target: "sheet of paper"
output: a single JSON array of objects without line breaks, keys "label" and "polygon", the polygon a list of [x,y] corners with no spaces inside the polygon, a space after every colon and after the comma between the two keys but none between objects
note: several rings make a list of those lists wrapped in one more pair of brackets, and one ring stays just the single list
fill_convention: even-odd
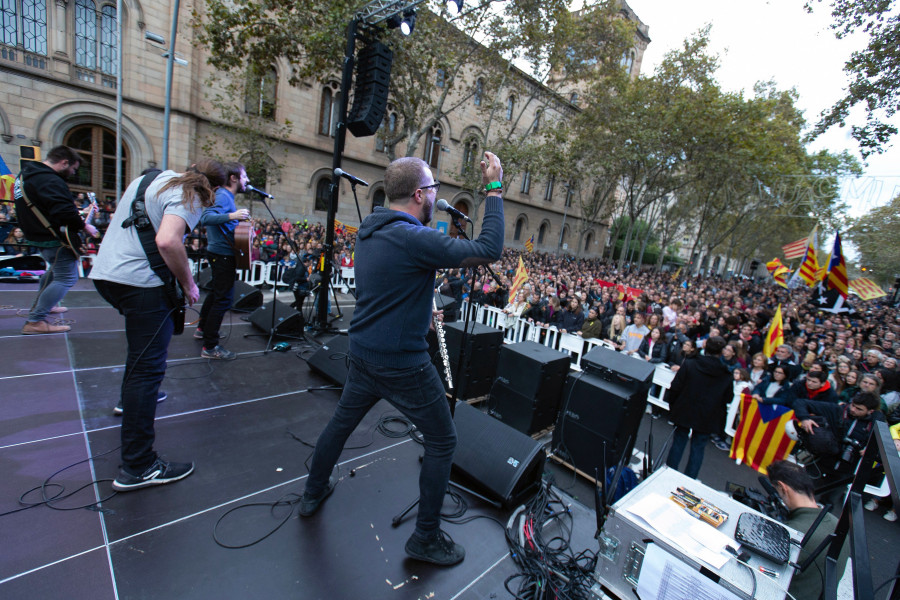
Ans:
[{"label": "sheet of paper", "polygon": [[724,550],[728,544],[737,550],[738,544],[726,535],[689,514],[687,510],[667,497],[656,494],[649,494],[625,510],[668,543],[680,549],[686,554],[703,562],[712,568],[721,569],[731,556]]},{"label": "sheet of paper", "polygon": [[647,545],[646,553],[643,559],[637,588],[638,594],[642,599],[671,600],[739,600],[738,596],[717,584],[653,543]]}]

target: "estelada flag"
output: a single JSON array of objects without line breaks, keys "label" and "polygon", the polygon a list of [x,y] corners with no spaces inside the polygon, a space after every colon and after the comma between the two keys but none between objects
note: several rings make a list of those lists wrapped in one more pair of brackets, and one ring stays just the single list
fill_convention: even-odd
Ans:
[{"label": "estelada flag", "polygon": [[523,263],[521,256],[520,255],[518,262],[518,266],[516,270],[513,282],[510,290],[509,303],[512,303],[515,299],[516,295],[528,279],[528,275]]},{"label": "estelada flag", "polygon": [[0,200],[12,201],[14,199],[13,194],[13,189],[15,178],[1,157],[0,158]]},{"label": "estelada flag", "polygon": [[809,238],[805,236],[804,238],[783,246],[782,247],[786,260],[793,260],[798,258],[802,258],[805,254]]},{"label": "estelada flag", "polygon": [[826,281],[826,286],[832,289],[836,289],[845,300],[848,294],[848,287],[849,283],[845,261],[842,251],[841,239],[838,231],[836,235],[832,253],[828,268],[828,275]]},{"label": "estelada flag", "polygon": [[869,300],[888,295],[882,288],[869,279],[867,278],[858,278],[850,281],[850,287],[864,300]]},{"label": "estelada flag", "polygon": [[769,330],[766,334],[766,340],[763,346],[763,353],[768,358],[772,358],[776,348],[784,343],[784,325],[781,320],[781,305],[779,304],[771,323],[769,323]]},{"label": "estelada flag", "polygon": [[774,404],[761,404],[748,394],[741,394],[740,421],[731,446],[730,458],[748,465],[766,475],[768,465],[776,461],[785,459],[790,453],[796,443],[785,433],[785,425],[794,418],[794,411],[786,406]]},{"label": "estelada flag", "polygon": [[530,238],[524,242],[525,249],[529,252],[532,252],[534,248],[534,234],[532,234]]}]

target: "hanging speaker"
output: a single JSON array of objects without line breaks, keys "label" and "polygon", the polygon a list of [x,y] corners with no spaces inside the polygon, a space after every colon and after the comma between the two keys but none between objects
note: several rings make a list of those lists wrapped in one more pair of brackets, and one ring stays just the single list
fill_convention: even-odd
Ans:
[{"label": "hanging speaker", "polygon": [[454,419],[456,425],[458,441],[452,465],[465,480],[459,483],[471,485],[473,490],[506,507],[518,505],[536,493],[541,485],[545,456],[540,443],[464,402],[456,404]]},{"label": "hanging speaker", "polygon": [[384,119],[386,111],[392,61],[392,51],[385,44],[375,41],[367,45],[358,52],[353,102],[348,117],[347,129],[356,137],[374,136]]},{"label": "hanging speaker", "polygon": [[249,315],[250,322],[255,326],[265,332],[269,332],[273,325],[272,316],[274,311],[275,318],[274,323],[275,333],[283,335],[302,335],[304,326],[303,317],[299,312],[282,302],[273,300],[264,304]]}]

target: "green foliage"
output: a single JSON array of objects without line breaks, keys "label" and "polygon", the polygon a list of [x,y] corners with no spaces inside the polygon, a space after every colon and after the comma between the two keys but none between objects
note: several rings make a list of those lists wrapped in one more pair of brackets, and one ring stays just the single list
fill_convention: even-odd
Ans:
[{"label": "green foliage", "polygon": [[891,285],[895,277],[900,276],[900,220],[900,195],[884,206],[872,210],[864,216],[853,221],[846,237],[855,244],[860,254],[858,264],[867,269],[865,275],[885,285]]}]

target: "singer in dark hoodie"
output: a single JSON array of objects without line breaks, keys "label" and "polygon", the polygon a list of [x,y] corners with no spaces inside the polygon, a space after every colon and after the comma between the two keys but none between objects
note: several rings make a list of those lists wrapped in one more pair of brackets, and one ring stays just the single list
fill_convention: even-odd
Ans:
[{"label": "singer in dark hoodie", "polygon": [[345,443],[367,412],[383,397],[406,415],[423,435],[425,451],[419,479],[420,497],[416,527],[404,549],[413,558],[441,565],[452,565],[464,560],[465,550],[440,529],[440,511],[447,488],[456,442],[456,432],[439,373],[430,360],[426,335],[432,325],[435,270],[487,264],[499,258],[503,247],[502,167],[496,155],[486,151],[481,166],[483,182],[487,191],[481,233],[476,240],[455,239],[427,226],[431,220],[439,186],[425,161],[409,156],[390,163],[383,178],[389,207],[378,207],[361,223],[355,256],[357,304],[349,332],[349,371],[336,412],[318,439],[299,513],[306,518],[315,513],[337,483],[332,471]]}]

